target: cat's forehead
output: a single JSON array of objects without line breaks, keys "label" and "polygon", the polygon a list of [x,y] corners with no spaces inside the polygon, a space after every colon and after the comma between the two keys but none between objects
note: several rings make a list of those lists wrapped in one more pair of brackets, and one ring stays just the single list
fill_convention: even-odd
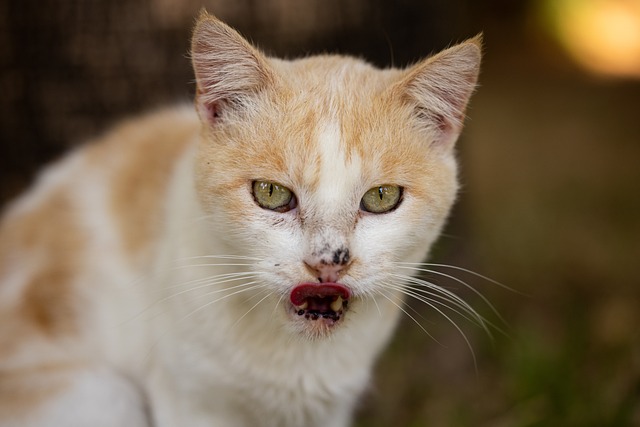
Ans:
[{"label": "cat's forehead", "polygon": [[346,97],[360,99],[380,95],[401,72],[396,69],[379,69],[362,60],[356,58],[337,55],[318,55],[291,61],[271,60],[281,78],[281,82],[296,94],[307,94],[311,92],[320,97],[328,99],[333,98],[343,99]]},{"label": "cat's forehead", "polygon": [[397,79],[400,70],[380,70],[363,61],[354,58],[335,55],[325,55],[290,61],[275,61],[281,79],[273,92],[277,100],[275,108],[279,110],[276,114],[282,121],[279,125],[283,138],[298,148],[302,148],[309,156],[313,153],[325,162],[335,164],[356,164],[358,157],[362,158],[371,153],[372,145],[385,139],[389,133],[398,134],[392,119],[399,113],[391,101],[390,88]]},{"label": "cat's forehead", "polygon": [[278,84],[271,93],[271,101],[263,113],[261,132],[265,144],[251,144],[252,148],[260,152],[253,156],[264,170],[259,173],[267,178],[281,181],[297,190],[305,187],[318,200],[335,206],[336,198],[352,193],[356,195],[374,185],[386,183],[405,183],[407,176],[416,177],[415,163],[424,158],[425,144],[417,144],[408,124],[409,115],[399,107],[401,103],[393,101],[390,89],[398,79],[399,70],[379,70],[359,59],[337,56],[321,56],[292,61],[273,60],[280,78]]},{"label": "cat's forehead", "polygon": [[293,61],[272,60],[272,64],[278,75],[278,81],[257,98],[253,115],[231,128],[230,139],[237,143],[216,145],[216,153],[211,155],[222,162],[237,165],[235,169],[225,171],[241,185],[245,182],[257,179],[277,182],[291,188],[301,199],[314,201],[314,205],[320,210],[356,205],[364,192],[375,185],[390,184],[418,188],[428,170],[428,144],[412,125],[412,109],[399,100],[391,89],[403,72],[396,70],[379,70],[363,61],[348,57],[322,56]]}]

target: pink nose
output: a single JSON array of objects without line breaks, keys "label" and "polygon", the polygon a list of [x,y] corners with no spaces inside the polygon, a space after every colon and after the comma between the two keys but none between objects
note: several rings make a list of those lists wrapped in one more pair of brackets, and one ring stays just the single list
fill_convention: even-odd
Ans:
[{"label": "pink nose", "polygon": [[310,272],[317,278],[319,282],[324,283],[333,283],[337,282],[342,273],[348,268],[348,265],[334,264],[327,264],[320,262],[314,263],[312,264],[305,262],[305,265]]},{"label": "pink nose", "polygon": [[348,248],[341,247],[332,251],[325,249],[319,253],[313,253],[304,260],[304,263],[309,272],[317,278],[320,283],[336,283],[340,277],[345,274],[351,263],[351,256]]}]

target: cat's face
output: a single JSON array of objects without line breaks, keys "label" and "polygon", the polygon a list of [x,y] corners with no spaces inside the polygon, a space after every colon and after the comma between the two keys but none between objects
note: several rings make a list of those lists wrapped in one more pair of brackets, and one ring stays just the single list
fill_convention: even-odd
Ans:
[{"label": "cat's face", "polygon": [[[268,285],[293,326],[312,335],[323,335],[342,322],[357,305],[370,298],[386,298],[396,294],[398,262],[417,262],[424,258],[445,222],[457,190],[456,168],[452,147],[458,133],[463,109],[475,82],[479,52],[476,44],[470,44],[477,53],[477,61],[442,84],[461,86],[455,90],[437,87],[437,80],[452,59],[420,64],[409,70],[378,70],[358,60],[334,56],[316,57],[290,62],[265,58],[217,21],[205,17],[194,34],[194,63],[199,84],[199,109],[203,122],[203,136],[197,159],[197,188],[204,209],[214,217],[219,230],[225,230],[230,251],[259,258],[260,279]],[[433,99],[420,94],[426,85]],[[218,42],[221,37],[226,44],[223,49]]]}]

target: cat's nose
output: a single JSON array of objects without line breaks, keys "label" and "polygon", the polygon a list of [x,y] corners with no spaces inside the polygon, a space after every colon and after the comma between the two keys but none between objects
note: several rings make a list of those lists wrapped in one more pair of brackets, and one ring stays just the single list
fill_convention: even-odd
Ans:
[{"label": "cat's nose", "polygon": [[321,283],[325,283],[329,282],[333,283],[337,282],[340,277],[346,273],[351,263],[350,255],[348,249],[340,249],[335,251],[329,256],[312,256],[307,258],[304,262],[306,267]]},{"label": "cat's nose", "polygon": [[340,264],[327,264],[319,262],[315,263],[310,263],[305,260],[305,265],[312,275],[317,278],[320,283],[336,283],[349,267],[349,264],[342,265]]}]

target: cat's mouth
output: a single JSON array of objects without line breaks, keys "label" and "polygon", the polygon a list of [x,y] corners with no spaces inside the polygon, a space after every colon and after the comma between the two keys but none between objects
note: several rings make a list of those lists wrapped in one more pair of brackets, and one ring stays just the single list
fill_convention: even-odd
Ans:
[{"label": "cat's mouth", "polygon": [[343,285],[336,283],[304,283],[294,287],[291,292],[290,297],[290,301],[296,314],[308,320],[315,320],[323,319],[332,325],[340,319],[348,306],[349,299],[351,295],[350,290]]}]

